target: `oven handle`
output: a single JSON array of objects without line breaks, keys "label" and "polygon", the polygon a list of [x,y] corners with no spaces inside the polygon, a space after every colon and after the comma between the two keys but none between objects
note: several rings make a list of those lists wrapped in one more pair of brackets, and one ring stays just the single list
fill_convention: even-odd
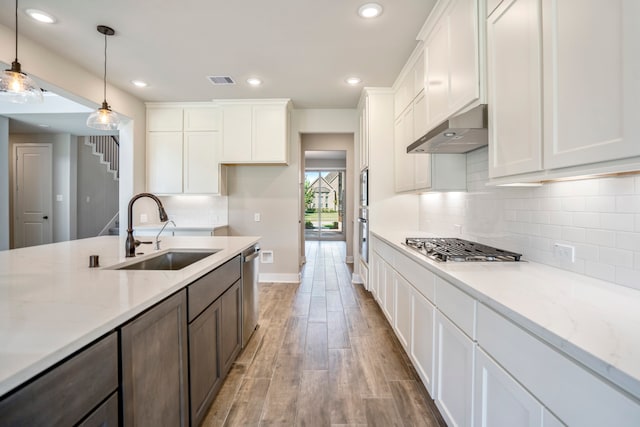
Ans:
[{"label": "oven handle", "polygon": [[368,222],[367,219],[362,218],[358,218],[357,221],[360,223],[366,223]]}]

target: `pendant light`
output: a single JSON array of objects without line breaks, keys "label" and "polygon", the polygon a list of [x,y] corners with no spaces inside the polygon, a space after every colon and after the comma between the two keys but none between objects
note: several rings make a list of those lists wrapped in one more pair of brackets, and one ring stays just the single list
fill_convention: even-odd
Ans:
[{"label": "pendant light", "polygon": [[88,127],[96,129],[108,131],[117,130],[119,123],[118,115],[112,111],[106,100],[106,85],[107,63],[107,36],[111,36],[115,34],[115,31],[111,28],[100,24],[97,28],[98,32],[104,35],[104,65],[103,92],[104,96],[102,106],[91,114],[88,118],[86,123]]},{"label": "pendant light", "polygon": [[0,75],[0,99],[15,103],[25,104],[26,103],[42,103],[43,99],[42,92],[39,86],[31,78],[21,71],[21,65],[18,61],[18,0],[15,1],[15,60],[11,63],[11,68],[3,71]]}]

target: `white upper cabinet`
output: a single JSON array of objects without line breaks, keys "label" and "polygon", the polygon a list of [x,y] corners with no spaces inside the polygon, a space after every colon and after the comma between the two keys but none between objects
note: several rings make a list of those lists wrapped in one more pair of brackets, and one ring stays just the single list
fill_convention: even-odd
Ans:
[{"label": "white upper cabinet", "polygon": [[634,123],[640,115],[640,81],[637,77],[640,33],[640,2],[632,0],[613,0],[605,4],[595,0],[503,0],[488,18],[489,115],[489,173],[495,183],[535,181],[591,174],[636,171],[640,162],[640,129]]},{"label": "white upper cabinet", "polygon": [[146,145],[147,191],[158,194],[224,194],[224,170],[220,164],[220,108],[210,103],[148,103],[147,108],[147,134]]},{"label": "white upper cabinet", "polygon": [[488,75],[489,133],[489,177],[495,177],[542,170],[542,74],[540,0],[505,0],[501,5],[488,19],[487,30]]},{"label": "white upper cabinet", "polygon": [[487,10],[486,12],[487,16],[490,16],[495,9],[500,5],[503,0],[486,0],[487,6]]},{"label": "white upper cabinet", "polygon": [[543,0],[544,126],[544,168],[557,168],[617,159],[640,155],[640,128],[637,122],[640,115],[640,86],[638,54],[640,50],[640,4],[637,0],[612,0],[605,3],[595,0]]},{"label": "white upper cabinet", "polygon": [[222,162],[237,164],[247,163],[262,164],[288,164],[289,132],[289,100],[255,100],[231,101],[218,101],[222,109]]},{"label": "white upper cabinet", "polygon": [[441,0],[428,19],[425,28],[425,52],[426,58],[425,81],[427,96],[427,128],[431,129],[450,117],[466,109],[483,101],[484,93],[484,75],[481,59],[485,49],[482,43],[484,39],[484,12],[480,20],[480,5],[485,3],[480,0]]}]

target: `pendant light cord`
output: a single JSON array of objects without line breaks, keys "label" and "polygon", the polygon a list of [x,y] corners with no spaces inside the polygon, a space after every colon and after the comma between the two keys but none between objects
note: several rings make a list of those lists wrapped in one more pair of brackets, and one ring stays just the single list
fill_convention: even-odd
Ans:
[{"label": "pendant light cord", "polygon": [[107,63],[107,35],[105,32],[104,37],[104,67],[103,88],[103,98],[105,104],[106,102],[106,83]]},{"label": "pendant light cord", "polygon": [[15,3],[15,28],[16,26],[15,33],[15,62],[18,62],[18,0],[16,0]]}]

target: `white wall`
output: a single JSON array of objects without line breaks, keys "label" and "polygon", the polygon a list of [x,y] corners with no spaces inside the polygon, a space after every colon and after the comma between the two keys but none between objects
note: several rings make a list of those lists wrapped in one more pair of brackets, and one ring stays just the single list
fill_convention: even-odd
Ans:
[{"label": "white wall", "polygon": [[[454,224],[462,225],[462,237],[522,253],[526,259],[539,262],[630,287],[640,289],[640,175],[554,183],[534,188],[487,187],[487,148],[471,152],[467,156],[468,193],[440,193],[419,195],[420,202],[420,230],[456,238]],[[553,244],[557,242],[575,246],[576,263],[558,262],[553,255]]]},{"label": "white wall", "polygon": [[[261,249],[274,251],[274,262],[270,264],[260,264],[260,281],[299,281],[301,245],[301,211],[300,191],[304,178],[300,167],[301,145],[300,135],[307,133],[356,133],[358,125],[356,109],[308,109],[306,110],[293,110],[291,116],[289,166],[233,166],[228,168],[228,179],[229,223],[231,235],[254,235],[261,236]],[[261,222],[254,222],[254,213],[261,213]]]},{"label": "white wall", "polygon": [[[76,224],[72,219],[71,212],[76,210],[76,198],[74,193],[72,196],[71,189],[73,184],[72,179],[75,179],[77,166],[76,162],[72,162],[76,157],[74,153],[77,151],[77,137],[66,133],[51,135],[52,141],[53,183],[52,181],[53,199],[52,203],[53,209],[53,242],[58,242],[71,240],[72,230],[76,230]],[[62,200],[57,200],[60,196]]]},{"label": "white wall", "polygon": [[347,259],[353,259],[353,233],[355,225],[354,219],[356,216],[354,212],[354,206],[358,197],[355,191],[355,186],[356,175],[354,170],[355,158],[354,140],[355,134],[303,134],[301,137],[301,142],[303,149],[301,156],[303,164],[300,166],[304,169],[306,167],[322,167],[322,162],[314,164],[304,163],[304,151],[311,150],[340,150],[346,152],[346,183],[345,187],[346,199],[346,209],[344,221],[344,228],[346,244],[346,253]]},{"label": "white wall", "polygon": [[10,163],[9,134],[9,122],[8,118],[0,117],[0,171],[6,171],[6,173],[0,172],[0,250],[7,250],[10,246],[10,184],[9,167]]}]

